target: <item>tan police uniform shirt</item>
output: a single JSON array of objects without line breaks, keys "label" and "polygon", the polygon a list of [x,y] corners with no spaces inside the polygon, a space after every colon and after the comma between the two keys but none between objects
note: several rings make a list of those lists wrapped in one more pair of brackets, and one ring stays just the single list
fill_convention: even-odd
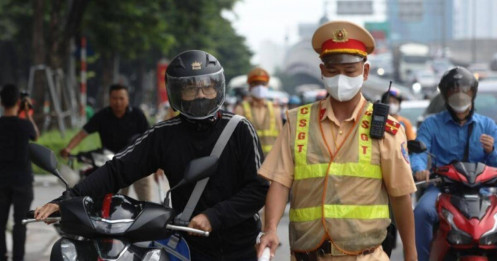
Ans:
[{"label": "tan police uniform shirt", "polygon": [[[396,197],[406,195],[416,191],[407,153],[406,136],[402,128],[395,135],[385,132],[383,140],[378,140],[379,144],[379,151],[373,150],[373,157],[379,157],[381,166],[384,183],[389,195]],[[291,187],[294,175],[294,165],[293,152],[294,148],[291,145],[290,137],[295,137],[295,127],[295,122],[287,122],[275,143],[272,150],[267,156],[263,164],[259,170],[259,174],[269,180],[275,181],[289,188]],[[333,154],[346,137],[347,133],[353,128],[356,120],[361,120],[358,116],[361,106],[365,100],[361,94],[361,99],[350,118],[340,123],[335,116],[329,98],[324,102],[326,109],[321,121],[326,140]],[[310,135],[322,135],[319,132]],[[317,121],[311,121],[315,124]],[[333,139],[336,135],[336,141]]]},{"label": "tan police uniform shirt", "polygon": [[[375,141],[379,144],[372,152],[372,159],[378,159],[381,165],[383,181],[384,186],[390,196],[396,197],[406,195],[416,191],[407,153],[406,138],[403,128],[399,128],[399,131],[394,135],[385,131],[384,139]],[[259,170],[259,174],[269,180],[278,182],[290,189],[294,178],[294,166],[293,143],[290,139],[295,136],[295,122],[287,122],[275,143],[272,150],[267,156],[263,164]],[[361,99],[350,118],[340,123],[335,116],[329,98],[324,102],[325,110],[322,114],[321,120],[324,136],[333,154],[344,140],[349,132],[355,125],[355,120],[359,121],[362,115],[358,115],[365,100],[361,94]],[[389,260],[379,247],[374,253],[364,256],[349,256],[320,259],[322,260]],[[319,131],[309,135],[322,135]],[[363,195],[367,193],[368,188],[364,187]],[[348,136],[348,139],[357,139],[357,137]],[[311,124],[316,124],[316,120],[314,119]],[[342,151],[348,148],[341,148]],[[328,153],[326,150],[321,153]],[[371,190],[371,194],[375,193]]]}]

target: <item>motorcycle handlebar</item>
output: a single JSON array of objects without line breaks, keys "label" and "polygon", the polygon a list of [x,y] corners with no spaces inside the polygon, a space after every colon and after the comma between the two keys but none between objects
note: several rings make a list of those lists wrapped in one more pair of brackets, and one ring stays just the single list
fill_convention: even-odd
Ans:
[{"label": "motorcycle handlebar", "polygon": [[417,187],[420,186],[432,184],[441,182],[443,180],[440,178],[432,178],[428,180],[426,180],[415,182],[415,184]]},{"label": "motorcycle handlebar", "polygon": [[180,231],[192,233],[197,234],[202,236],[207,237],[209,236],[210,232],[201,230],[188,227],[172,225],[169,224],[165,226],[167,229]]},{"label": "motorcycle handlebar", "polygon": [[62,219],[59,217],[49,217],[43,220],[39,220],[32,218],[23,219],[22,222],[23,225],[25,225],[29,223],[44,222],[58,222]]},{"label": "motorcycle handlebar", "polygon": [[[22,224],[24,225],[29,223],[42,222],[59,222],[61,219],[59,214],[53,214],[44,220],[38,220],[34,218],[34,211],[30,211],[27,218],[22,220]],[[197,234],[202,236],[207,237],[209,236],[210,232],[192,228],[183,226],[180,226],[167,224],[165,229],[180,231]]]}]

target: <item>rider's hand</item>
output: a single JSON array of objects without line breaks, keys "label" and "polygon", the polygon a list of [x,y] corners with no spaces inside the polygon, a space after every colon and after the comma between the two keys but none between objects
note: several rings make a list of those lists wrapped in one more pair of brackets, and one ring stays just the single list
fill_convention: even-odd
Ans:
[{"label": "rider's hand", "polygon": [[[34,214],[34,218],[37,220],[44,220],[49,217],[52,213],[60,211],[59,210],[59,205],[57,204],[52,203],[48,203],[46,204],[40,208],[36,208]],[[54,222],[45,222],[48,224],[52,223]]]},{"label": "rider's hand", "polygon": [[492,152],[494,148],[494,138],[491,136],[486,134],[482,134],[480,137],[480,142],[481,142],[484,149],[485,153],[488,153],[487,154]]},{"label": "rider's hand", "polygon": [[279,239],[277,235],[276,231],[270,231],[263,233],[265,234],[261,236],[257,251],[257,258],[261,257],[265,248],[268,247],[270,248],[271,256],[271,258],[273,258],[275,254],[275,252],[279,244]]},{"label": "rider's hand", "polygon": [[420,170],[422,171],[418,171],[415,173],[415,177],[416,181],[421,181],[425,180],[427,181],[429,180],[430,172],[427,170]]},{"label": "rider's hand", "polygon": [[64,148],[60,151],[60,155],[64,158],[68,158],[70,154],[70,150],[68,148]]},{"label": "rider's hand", "polygon": [[[212,230],[212,228],[210,222],[208,218],[205,214],[200,214],[194,217],[193,217],[188,226],[189,227],[202,230],[209,232],[213,231]],[[198,234],[192,233],[189,234],[192,235],[196,235]]]}]

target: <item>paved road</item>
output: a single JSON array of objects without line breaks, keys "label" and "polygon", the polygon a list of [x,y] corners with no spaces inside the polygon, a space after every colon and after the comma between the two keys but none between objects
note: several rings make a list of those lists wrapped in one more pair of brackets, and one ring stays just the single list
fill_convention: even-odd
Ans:
[{"label": "paved road", "polygon": [[[32,223],[28,225],[25,261],[48,261],[52,244],[58,239],[58,235],[52,227],[43,223]],[[63,188],[55,179],[50,176],[44,177],[37,177],[35,183],[35,187],[34,191],[35,199],[32,205],[33,209],[61,195]],[[289,256],[290,252],[288,241],[288,226],[289,222],[288,215],[288,207],[278,227],[278,233],[283,245],[278,248],[274,261],[285,261],[290,260]],[[401,252],[398,247],[394,252],[391,261],[399,261],[403,260]],[[8,249],[11,249],[11,237],[9,232],[7,236]],[[158,193],[156,189],[154,197],[158,200]],[[397,246],[401,246],[400,241]],[[134,195],[132,191],[132,196]]]}]

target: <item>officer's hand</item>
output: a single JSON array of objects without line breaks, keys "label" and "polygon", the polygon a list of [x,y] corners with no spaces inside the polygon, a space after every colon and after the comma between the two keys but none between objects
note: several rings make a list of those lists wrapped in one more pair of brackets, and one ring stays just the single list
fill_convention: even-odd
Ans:
[{"label": "officer's hand", "polygon": [[428,181],[429,179],[430,172],[427,170],[420,170],[422,171],[418,171],[415,173],[415,177],[416,181],[421,181],[425,180]]},{"label": "officer's hand", "polygon": [[[190,222],[188,226],[189,227],[202,230],[209,232],[213,231],[212,230],[212,228],[210,222],[208,218],[205,214],[200,214],[196,216],[190,221]],[[192,235],[196,235],[198,234],[190,233],[188,234]]]},{"label": "officer's hand", "polygon": [[485,153],[488,153],[487,154],[492,152],[494,148],[494,138],[491,136],[486,134],[482,134],[480,137],[480,142],[481,142],[484,149]]},{"label": "officer's hand", "polygon": [[70,153],[70,150],[68,148],[64,148],[60,151],[60,155],[64,158],[65,158],[65,159],[69,157]]},{"label": "officer's hand", "polygon": [[277,235],[276,231],[269,231],[264,233],[264,235],[260,238],[260,242],[258,246],[257,253],[258,258],[261,257],[265,248],[268,247],[270,248],[271,256],[271,258],[273,258],[275,254],[275,252],[279,244],[279,239]]},{"label": "officer's hand", "polygon": [[[46,204],[40,208],[36,208],[34,212],[34,218],[37,220],[44,220],[50,216],[51,214],[59,211],[59,205],[57,204],[52,203],[48,203]],[[46,221],[47,224],[53,223],[56,221]]]},{"label": "officer's hand", "polygon": [[159,168],[154,174],[153,177],[156,183],[160,183],[158,182],[162,179],[164,179],[164,175],[165,175],[163,170]]}]

